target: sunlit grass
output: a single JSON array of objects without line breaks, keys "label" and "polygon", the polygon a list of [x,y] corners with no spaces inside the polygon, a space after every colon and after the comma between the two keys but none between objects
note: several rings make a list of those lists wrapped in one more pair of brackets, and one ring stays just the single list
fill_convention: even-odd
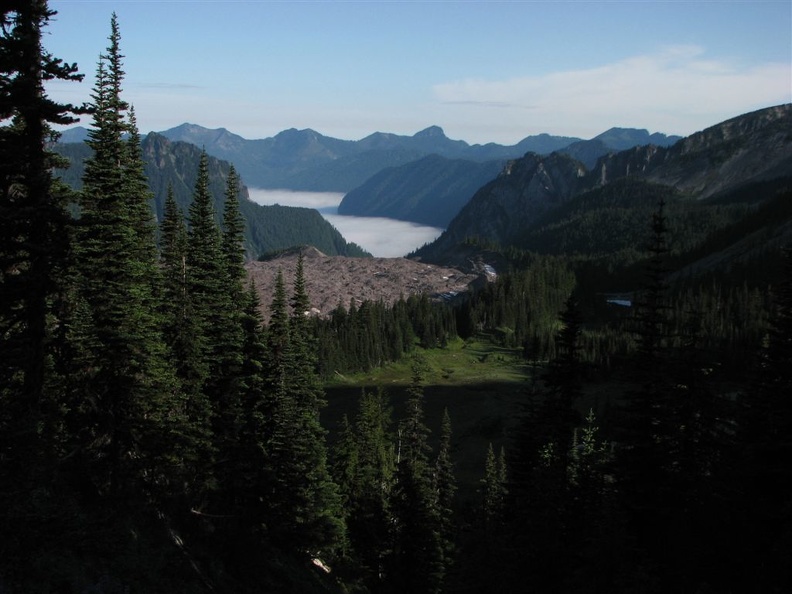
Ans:
[{"label": "sunlit grass", "polygon": [[[446,347],[426,350],[416,348],[414,355],[419,357],[425,362],[424,385],[448,386],[495,382],[499,383],[524,382],[530,374],[530,368],[517,349],[509,349],[496,346],[484,338],[466,340],[456,339],[450,342]],[[407,354],[401,361],[387,364],[367,372],[342,376],[338,375],[328,382],[328,386],[406,385],[410,382],[413,357]]]}]

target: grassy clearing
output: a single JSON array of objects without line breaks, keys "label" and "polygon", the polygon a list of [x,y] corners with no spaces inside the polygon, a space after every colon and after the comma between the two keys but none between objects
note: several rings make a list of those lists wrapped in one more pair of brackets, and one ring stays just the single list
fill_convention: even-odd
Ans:
[{"label": "grassy clearing", "polygon": [[[458,386],[474,384],[499,383],[521,383],[530,377],[530,367],[522,358],[518,349],[508,349],[494,345],[485,338],[478,338],[465,341],[457,339],[449,343],[445,349],[418,350],[419,356],[426,362],[427,370],[424,376],[424,385],[441,386]],[[401,361],[388,364],[365,373],[337,377],[327,383],[327,387],[346,387],[380,385],[385,386],[409,385],[411,376],[411,357],[406,357]]]}]

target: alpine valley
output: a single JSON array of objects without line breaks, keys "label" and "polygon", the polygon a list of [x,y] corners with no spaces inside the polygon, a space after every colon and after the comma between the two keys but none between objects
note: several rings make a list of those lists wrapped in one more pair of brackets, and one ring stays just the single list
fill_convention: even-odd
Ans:
[{"label": "alpine valley", "polygon": [[[294,128],[258,141],[189,124],[140,137],[134,111],[125,100],[119,18],[112,14],[108,47],[101,53],[90,104],[79,108],[47,97],[47,87],[81,82],[77,68],[45,51],[43,31],[54,14],[46,0],[4,2],[0,45],[0,593],[489,594],[508,592],[583,594],[788,592],[792,576],[792,104],[766,106],[681,138],[617,127],[588,140],[539,134],[509,146],[451,141],[437,125],[407,136],[378,132],[354,142]],[[443,228],[442,235],[403,258],[375,258],[344,238],[316,209],[258,205],[249,199],[253,188],[343,193],[338,216],[384,217]],[[91,126],[54,133],[88,115]]]}]

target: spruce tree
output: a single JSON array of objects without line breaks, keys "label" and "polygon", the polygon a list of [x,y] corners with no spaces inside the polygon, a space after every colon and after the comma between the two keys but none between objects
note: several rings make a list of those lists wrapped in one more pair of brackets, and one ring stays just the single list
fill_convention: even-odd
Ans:
[{"label": "spruce tree", "polygon": [[417,357],[412,362],[412,380],[408,392],[406,416],[400,425],[397,452],[397,470],[391,505],[394,525],[394,540],[387,583],[397,591],[424,592],[440,592],[445,576],[440,520],[429,458],[431,451],[428,441],[429,430],[424,423],[422,382],[425,362]]},{"label": "spruce tree", "polygon": [[493,540],[497,536],[503,512],[505,484],[501,474],[492,444],[489,442],[486,454],[484,476],[481,481],[482,507],[482,519],[484,534],[488,541]]},{"label": "spruce tree", "polygon": [[319,423],[319,388],[312,364],[313,359],[305,347],[307,338],[300,324],[290,317],[282,272],[278,271],[267,333],[268,357],[265,374],[269,388],[266,406],[268,417],[267,440],[267,464],[272,476],[269,498],[272,516],[270,524],[273,537],[285,542],[292,551],[332,556],[343,548],[345,538],[340,496],[328,470],[323,430]]},{"label": "spruce tree", "polygon": [[242,341],[241,310],[239,278],[233,285],[229,283],[229,264],[223,251],[221,231],[216,221],[212,196],[209,185],[208,156],[203,150],[198,165],[198,174],[188,214],[189,221],[187,261],[187,289],[196,321],[201,349],[201,358],[208,371],[202,392],[211,405],[211,424],[214,441],[216,478],[221,482],[229,480],[229,468],[225,451],[234,447],[241,422],[240,382]]},{"label": "spruce tree", "polygon": [[91,372],[72,388],[75,427],[80,427],[78,442],[87,454],[87,472],[97,490],[127,498],[143,478],[148,486],[160,488],[173,479],[167,474],[175,471],[174,445],[168,436],[177,433],[182,422],[182,403],[175,388],[175,378],[167,358],[156,306],[158,278],[153,221],[148,206],[150,195],[144,181],[139,149],[128,144],[138,138],[134,122],[127,119],[128,104],[120,97],[123,74],[118,22],[113,14],[107,53],[100,57],[92,109],[93,125],[87,142],[94,152],[86,164],[80,201],[80,217],[76,230],[77,299],[84,301],[91,315],[86,325],[75,332],[97,346],[89,355]]},{"label": "spruce tree", "polygon": [[188,284],[187,254],[188,250],[188,236],[183,214],[176,204],[172,189],[169,185],[164,208],[163,218],[160,227],[160,263],[163,277],[161,309],[163,320],[163,334],[184,399],[184,413],[188,424],[184,437],[187,442],[184,457],[190,475],[187,481],[187,490],[190,495],[197,495],[203,492],[210,477],[210,469],[213,457],[213,448],[211,430],[211,404],[203,389],[209,372],[209,366],[204,356],[205,337],[202,332]]},{"label": "spruce tree", "polygon": [[451,458],[451,440],[452,432],[450,416],[446,407],[442,418],[439,444],[435,467],[435,482],[436,502],[439,524],[439,534],[443,555],[443,562],[446,573],[454,563],[456,535],[455,508],[455,499],[457,488],[453,462]]},{"label": "spruce tree", "polygon": [[1,12],[0,51],[0,154],[0,300],[0,335],[3,364],[0,379],[3,392],[14,393],[27,402],[21,406],[31,414],[34,424],[42,402],[48,355],[46,348],[49,331],[47,321],[52,306],[51,297],[62,290],[59,285],[68,248],[66,228],[68,220],[66,208],[67,192],[53,180],[52,168],[63,164],[47,147],[54,136],[51,125],[73,123],[80,110],[71,105],[55,102],[48,98],[43,85],[46,80],[81,81],[75,64],[66,64],[45,51],[42,45],[43,31],[56,12],[49,9],[45,0],[27,0],[5,3]]},{"label": "spruce tree", "polygon": [[309,314],[310,302],[307,294],[304,272],[304,258],[302,252],[298,259],[291,302],[290,331],[294,367],[291,374],[291,390],[299,419],[300,435],[295,437],[298,454],[304,456],[311,495],[307,523],[313,533],[312,538],[325,552],[332,552],[343,544],[346,537],[342,518],[341,501],[337,486],[333,481],[327,466],[326,433],[320,423],[320,409],[324,404],[323,393],[316,370],[317,366],[315,340],[311,331]]},{"label": "spruce tree", "polygon": [[228,287],[232,294],[232,301],[237,304],[244,300],[244,283],[246,275],[244,264],[245,257],[244,236],[245,223],[240,211],[239,198],[239,177],[232,164],[229,171],[224,199],[222,245],[222,249],[228,280]]},{"label": "spruce tree", "polygon": [[338,462],[343,464],[335,475],[343,497],[350,543],[354,559],[365,582],[371,590],[379,590],[385,568],[384,563],[390,551],[390,535],[391,517],[389,504],[394,479],[395,463],[391,429],[391,411],[386,394],[381,388],[373,392],[364,390],[361,395],[357,414],[351,427],[347,441],[340,442],[336,448]]},{"label": "spruce tree", "polygon": [[53,169],[64,165],[47,147],[56,136],[50,126],[72,124],[79,108],[50,100],[44,88],[45,81],[80,81],[76,65],[63,63],[45,50],[42,41],[47,26],[56,12],[49,9],[46,0],[5,1],[0,10],[0,362],[0,531],[4,536],[0,545],[0,571],[4,587],[10,591],[50,591],[62,572],[43,574],[38,569],[52,562],[57,545],[71,541],[79,530],[63,478],[63,395],[55,361],[63,345],[63,328],[59,322],[66,289],[64,280],[69,247],[67,202],[73,197],[53,177]]},{"label": "spruce tree", "polygon": [[792,533],[792,472],[788,463],[792,452],[792,346],[792,246],[785,246],[783,278],[775,293],[775,309],[768,338],[762,347],[756,377],[741,399],[742,409],[738,418],[736,469],[731,475],[730,494],[735,500],[727,511],[738,519],[737,532],[730,540],[731,546],[725,551],[733,563],[744,563],[753,570],[754,579],[742,572],[729,573],[743,589],[758,588],[767,592],[782,592],[792,577],[788,561],[792,548],[790,537]]},{"label": "spruce tree", "polygon": [[[666,277],[669,251],[664,202],[662,198],[651,218],[647,248],[647,259],[644,266],[645,280],[635,305],[635,321],[638,347],[629,378],[632,385],[620,404],[615,421],[616,454],[614,458],[614,475],[629,534],[634,540],[631,551],[634,556],[630,562],[636,567],[653,564],[655,575],[668,578],[676,568],[675,549],[663,546],[667,539],[675,539],[673,531],[680,525],[681,513],[675,475],[678,465],[677,441],[679,436],[678,399],[680,395],[675,386],[678,370],[674,367],[670,339],[670,310]],[[666,584],[673,589],[682,587],[673,581]]]}]

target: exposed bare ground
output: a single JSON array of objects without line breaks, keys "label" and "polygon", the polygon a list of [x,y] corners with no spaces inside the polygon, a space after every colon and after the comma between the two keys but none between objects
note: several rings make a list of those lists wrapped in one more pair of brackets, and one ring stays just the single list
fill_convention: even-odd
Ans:
[{"label": "exposed bare ground", "polygon": [[352,301],[357,306],[364,301],[383,301],[390,305],[401,297],[422,293],[438,299],[469,290],[471,284],[480,279],[482,275],[464,273],[457,269],[432,265],[402,258],[353,258],[325,255],[314,248],[309,247],[287,251],[269,260],[249,262],[246,267],[257,288],[263,308],[267,312],[273,297],[276,276],[279,270],[283,273],[287,294],[291,296],[299,251],[304,254],[304,272],[306,287],[314,313],[318,315],[326,315],[340,304],[347,308]]}]

